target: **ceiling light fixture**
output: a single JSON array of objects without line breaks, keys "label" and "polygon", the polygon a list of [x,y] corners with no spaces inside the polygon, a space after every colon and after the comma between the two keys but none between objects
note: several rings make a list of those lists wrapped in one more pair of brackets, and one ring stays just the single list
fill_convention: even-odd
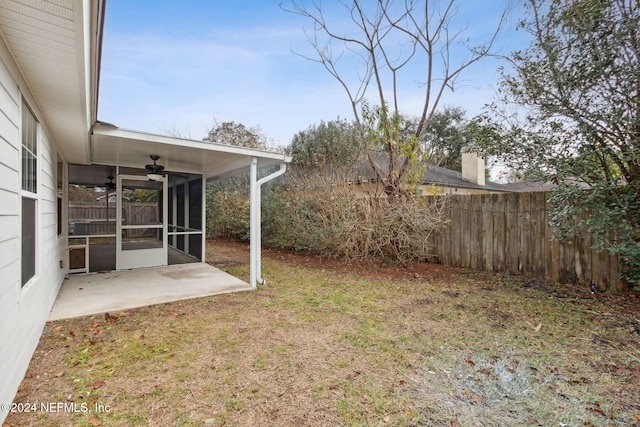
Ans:
[{"label": "ceiling light fixture", "polygon": [[149,180],[155,181],[162,180],[164,176],[164,166],[155,164],[160,157],[156,155],[151,155],[150,157],[153,161],[153,165],[146,165],[145,168],[147,171],[147,176]]},{"label": "ceiling light fixture", "polygon": [[109,177],[108,175],[109,182],[105,183],[106,190],[107,189],[114,189],[116,188],[116,184],[113,182],[114,176],[110,175]]}]

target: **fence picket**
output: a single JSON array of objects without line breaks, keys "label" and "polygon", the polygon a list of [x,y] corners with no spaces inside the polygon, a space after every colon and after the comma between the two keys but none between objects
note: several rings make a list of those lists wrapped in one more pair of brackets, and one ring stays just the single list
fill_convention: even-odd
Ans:
[{"label": "fence picket", "polygon": [[573,282],[588,284],[592,281],[602,290],[626,290],[627,286],[618,277],[619,259],[604,252],[596,253],[591,248],[591,236],[582,237],[576,236],[571,240],[562,242],[553,239],[554,231],[548,224],[546,192],[533,193],[512,193],[485,195],[448,196],[448,208],[444,210],[449,214],[450,223],[434,234],[431,241],[434,253],[443,264],[465,268],[484,269],[489,271],[528,274],[538,279],[564,283]]},{"label": "fence picket", "polygon": [[492,194],[493,231],[491,238],[493,247],[493,263],[489,270],[496,271],[506,271],[505,255],[506,239],[506,225],[505,198],[497,194]]}]

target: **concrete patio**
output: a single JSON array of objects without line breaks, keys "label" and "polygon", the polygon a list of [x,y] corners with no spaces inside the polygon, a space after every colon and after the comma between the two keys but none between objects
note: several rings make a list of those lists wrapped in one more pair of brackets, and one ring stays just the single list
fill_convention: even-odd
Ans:
[{"label": "concrete patio", "polygon": [[182,300],[235,292],[250,291],[251,287],[245,282],[205,263],[192,263],[160,267],[102,273],[72,275],[65,280],[48,317],[48,321],[126,310],[139,307]]}]

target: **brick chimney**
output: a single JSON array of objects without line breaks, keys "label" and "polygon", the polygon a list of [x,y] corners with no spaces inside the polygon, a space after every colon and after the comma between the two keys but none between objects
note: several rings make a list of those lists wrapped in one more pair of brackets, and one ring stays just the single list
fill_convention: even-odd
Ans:
[{"label": "brick chimney", "polygon": [[485,184],[485,167],[484,158],[479,156],[475,153],[466,153],[462,152],[462,178],[469,181],[479,185],[484,186]]}]

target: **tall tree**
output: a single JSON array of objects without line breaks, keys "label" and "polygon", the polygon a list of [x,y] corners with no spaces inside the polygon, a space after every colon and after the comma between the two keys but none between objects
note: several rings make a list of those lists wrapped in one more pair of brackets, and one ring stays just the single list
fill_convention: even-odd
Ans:
[{"label": "tall tree", "polygon": [[[386,150],[389,158],[387,167],[380,169],[370,156],[370,164],[384,183],[387,193],[399,192],[404,175],[411,172],[410,164],[419,164],[420,146],[414,142],[423,136],[445,91],[455,89],[460,83],[464,71],[490,53],[503,20],[486,42],[475,45],[469,45],[464,26],[457,26],[458,0],[408,0],[396,2],[389,0],[364,1],[356,0],[338,2],[345,12],[334,21],[319,2],[308,5],[304,1],[292,0],[288,10],[309,20],[314,28],[306,35],[314,53],[303,57],[321,64],[339,83],[345,90],[356,121],[363,122],[371,129],[373,149]],[[402,100],[401,82],[415,81],[417,87],[405,96],[414,100],[417,93],[421,93],[422,100],[417,122],[411,137],[406,132],[406,119],[401,112]],[[365,98],[372,93],[378,99],[372,107],[366,105]],[[341,16],[349,16],[350,22],[345,25]],[[349,57],[356,62],[348,62]]]},{"label": "tall tree", "polygon": [[207,136],[202,140],[219,144],[239,146],[241,147],[259,149],[267,149],[267,143],[266,137],[262,135],[258,129],[247,128],[245,125],[231,121],[216,124],[216,126],[209,131]]},{"label": "tall tree", "polygon": [[486,140],[485,147],[500,155],[515,168],[526,171],[532,176],[560,184],[552,196],[554,223],[563,234],[586,230],[596,237],[596,248],[620,254],[625,266],[624,278],[640,286],[640,117],[640,5],[637,0],[527,0],[527,15],[520,26],[532,36],[532,42],[526,50],[513,53],[510,69],[504,73],[501,86],[502,102],[493,105],[491,123],[497,137]]},{"label": "tall tree", "polygon": [[303,131],[298,132],[293,138],[287,150],[292,157],[292,166],[309,171],[325,172],[328,170],[342,168],[354,165],[362,158],[366,143],[365,138],[366,134],[358,123],[338,119],[333,121],[322,122],[318,125],[314,125]]},{"label": "tall tree", "polygon": [[[244,239],[248,238],[249,232],[249,212],[250,208],[249,195],[249,178],[248,174],[207,182],[207,229],[210,236],[220,236]],[[260,133],[259,129],[247,127],[240,123],[229,121],[218,123],[209,131],[207,136],[202,140],[214,143],[257,149],[267,149],[267,138]]]},{"label": "tall tree", "polygon": [[471,146],[474,138],[474,131],[475,127],[474,123],[465,117],[466,111],[461,107],[445,107],[443,110],[435,112],[420,141],[421,148],[430,163],[439,166],[458,171],[461,171],[461,161],[462,153],[464,149]]}]

